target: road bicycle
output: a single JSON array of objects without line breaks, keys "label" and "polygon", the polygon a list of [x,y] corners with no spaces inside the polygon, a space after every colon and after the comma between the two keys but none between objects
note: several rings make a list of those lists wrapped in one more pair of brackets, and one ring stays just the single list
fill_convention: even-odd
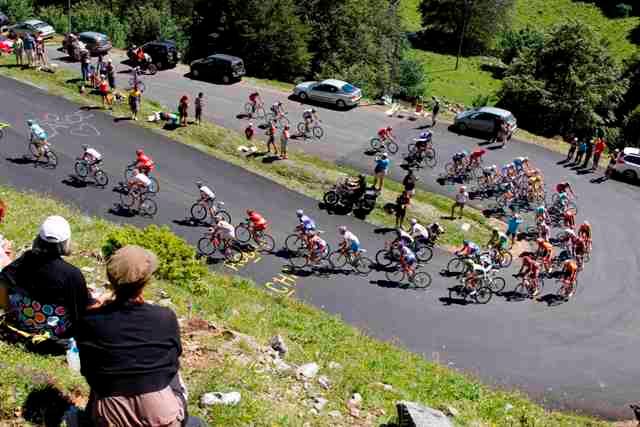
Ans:
[{"label": "road bicycle", "polygon": [[260,103],[254,104],[250,102],[246,102],[244,106],[245,112],[249,118],[255,118],[259,120],[267,120],[267,114],[264,108],[264,104]]},{"label": "road bicycle", "polygon": [[[158,193],[159,189],[159,185],[158,180],[147,172],[146,176],[150,179],[151,183],[148,188],[148,192],[154,194]],[[133,173],[136,168],[137,163],[132,163],[125,168],[124,173],[125,182],[129,182],[133,176]]]},{"label": "road bicycle", "polygon": [[261,250],[268,252],[272,252],[275,247],[275,241],[273,237],[264,230],[255,230],[249,220],[246,220],[237,226],[235,230],[236,239],[241,243],[247,243],[252,240],[256,243]]},{"label": "road bicycle", "polygon": [[507,250],[499,250],[492,247],[490,250],[480,255],[488,255],[492,261],[492,265],[497,268],[507,268],[511,265],[513,258],[512,254]]},{"label": "road bicycle", "polygon": [[201,198],[191,206],[190,210],[191,216],[194,220],[201,222],[205,221],[207,217],[211,214],[212,218],[221,217],[226,223],[231,223],[231,217],[229,213],[221,208],[225,205],[223,201],[207,200]]},{"label": "road bicycle", "polygon": [[317,139],[321,139],[324,134],[323,128],[319,125],[318,121],[315,121],[307,127],[307,123],[303,121],[298,123],[297,127],[298,133],[306,139],[314,138]]},{"label": "road bicycle", "polygon": [[470,297],[478,304],[487,304],[492,298],[494,291],[488,286],[479,286],[477,277],[465,277],[462,284],[449,289],[449,296],[453,293],[463,297],[464,300]]},{"label": "road bicycle", "polygon": [[54,169],[56,168],[58,163],[58,159],[56,154],[51,148],[51,144],[49,143],[40,144],[32,140],[29,144],[29,150],[34,160],[39,163],[47,167]]},{"label": "road bicycle", "polygon": [[209,257],[217,251],[221,253],[225,260],[229,262],[237,263],[241,261],[243,257],[242,252],[237,247],[233,240],[226,241],[219,238],[211,231],[207,231],[203,237],[197,242],[198,249],[202,255]]},{"label": "road bicycle", "polygon": [[[379,250],[376,254],[375,259],[378,264],[383,267],[388,267],[392,264],[400,259],[400,252],[397,241],[385,243],[385,248]],[[413,251],[419,263],[427,263],[432,259],[433,255],[432,246],[427,242],[420,239],[415,239],[414,241],[408,244],[409,248]]]},{"label": "road bicycle", "polygon": [[347,248],[341,248],[329,254],[329,260],[332,266],[337,269],[340,269],[344,267],[348,264],[356,271],[361,274],[367,275],[372,271],[373,261],[367,257],[363,255],[367,250],[362,249],[355,253]]},{"label": "road bicycle", "polygon": [[330,249],[328,243],[321,254],[316,254],[315,259],[312,260],[311,252],[305,242],[304,247],[291,254],[289,258],[289,262],[292,267],[300,269],[310,265],[320,267],[326,269],[331,269],[332,265],[329,259]]},{"label": "road bicycle", "polygon": [[4,136],[4,129],[9,128],[10,126],[10,124],[0,122],[0,141]]},{"label": "road bicycle", "polygon": [[578,282],[577,278],[570,284],[566,284],[564,279],[559,279],[555,281],[561,285],[555,295],[562,299],[567,300],[573,296],[577,292],[578,286]]},{"label": "road bicycle", "polygon": [[[141,216],[152,217],[157,213],[158,207],[156,202],[150,197],[152,195],[147,191],[142,192],[142,191],[138,189],[134,188],[120,194],[121,202],[124,207],[137,211]],[[138,209],[132,209],[136,204],[138,205]]]},{"label": "road bicycle", "polygon": [[[296,229],[296,232],[291,234],[286,237],[284,246],[289,252],[294,253],[298,252],[305,249],[307,245],[306,237],[303,232]],[[321,234],[325,232],[320,230],[316,230],[315,233]],[[327,247],[330,248],[330,246],[327,242]]]},{"label": "road bicycle", "polygon": [[456,255],[446,264],[445,271],[451,274],[458,276],[465,275],[470,271],[471,267],[471,260],[477,261],[478,256],[471,257],[458,255]]},{"label": "road bicycle", "polygon": [[385,151],[393,155],[393,154],[397,153],[399,148],[397,143],[391,138],[386,138],[382,139],[375,137],[370,140],[370,145],[373,150],[379,152]]},{"label": "road bicycle", "polygon": [[86,160],[82,158],[77,158],[74,165],[74,169],[78,177],[82,178],[83,180],[90,176],[93,178],[96,184],[101,187],[105,187],[109,183],[109,178],[107,174],[102,170],[100,165],[101,161],[96,162],[91,164]]},{"label": "road bicycle", "polygon": [[290,126],[290,122],[287,116],[287,112],[283,113],[280,113],[276,114],[272,112],[271,112],[266,115],[266,119],[267,123],[270,123],[275,122],[277,128],[283,128],[286,126]]},{"label": "road bicycle", "polygon": [[437,157],[435,149],[429,145],[420,155],[418,152],[414,144],[410,144],[408,147],[409,152],[406,158],[407,162],[412,166],[422,167],[422,164],[426,164],[428,166],[432,168],[437,165]]},{"label": "road bicycle", "polygon": [[399,261],[394,269],[385,272],[385,276],[390,282],[401,283],[406,279],[416,288],[425,289],[431,285],[432,279],[429,273],[417,271],[418,266],[416,265],[413,269],[400,262]]},{"label": "road bicycle", "polygon": [[[537,295],[543,291],[544,285],[543,275],[539,273],[535,285],[530,277],[526,276],[521,278],[521,280],[514,290],[513,293],[517,295],[522,296],[529,298],[533,298]],[[516,274],[514,277],[518,277]]]}]

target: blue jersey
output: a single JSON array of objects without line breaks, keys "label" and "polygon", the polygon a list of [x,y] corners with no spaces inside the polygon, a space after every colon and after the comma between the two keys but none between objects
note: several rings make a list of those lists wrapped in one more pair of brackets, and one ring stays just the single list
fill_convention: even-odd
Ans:
[{"label": "blue jersey", "polygon": [[30,126],[30,128],[31,134],[34,136],[38,139],[43,141],[47,139],[47,134],[41,126],[35,123]]},{"label": "blue jersey", "polygon": [[307,215],[303,215],[303,216],[299,218],[299,221],[305,231],[311,231],[315,230],[316,226],[314,221],[308,216]]},{"label": "blue jersey", "polygon": [[480,247],[476,244],[472,242],[470,242],[468,246],[469,250],[469,255],[474,255],[479,253],[480,251]]}]

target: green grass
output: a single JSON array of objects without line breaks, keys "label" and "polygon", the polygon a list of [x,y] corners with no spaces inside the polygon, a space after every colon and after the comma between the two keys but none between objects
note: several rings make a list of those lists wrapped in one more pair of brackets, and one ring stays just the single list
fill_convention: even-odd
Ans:
[{"label": "green grass", "polygon": [[[205,122],[202,126],[190,126],[172,131],[163,130],[158,124],[149,123],[143,120],[135,123],[178,141],[195,147],[207,153],[269,178],[284,186],[319,200],[323,194],[342,174],[357,175],[357,171],[321,159],[304,153],[299,150],[292,149],[288,161],[265,164],[258,158],[254,160],[239,152],[237,148],[248,143],[237,133]],[[7,76],[31,82],[56,95],[60,95],[80,104],[96,105],[100,102],[98,96],[79,94],[77,83],[66,83],[77,75],[69,70],[59,70],[54,74],[32,70],[24,70],[7,66],[14,63],[14,57],[1,57],[0,62],[0,73]],[[464,219],[445,223],[446,232],[442,240],[443,244],[455,246],[460,244],[466,238],[478,241],[484,241],[488,239],[493,222],[488,220],[477,209],[465,209]],[[448,216],[452,202],[449,198],[419,190],[407,214],[407,218],[414,217],[426,223],[441,221],[442,216]],[[368,216],[367,220],[377,225],[392,225],[396,220],[383,212],[384,203],[393,202],[403,189],[400,184],[391,180],[385,180],[385,188],[376,209]],[[143,118],[151,113],[162,109],[157,103],[144,98],[139,117]],[[127,114],[127,106],[116,106],[113,115]],[[471,225],[469,232],[463,233],[459,228],[464,222]],[[258,146],[266,149],[262,142],[257,142]]]},{"label": "green grass", "polygon": [[[203,319],[215,323],[213,332],[183,333],[183,345],[186,353],[182,360],[182,372],[190,391],[190,412],[204,417],[213,425],[236,426],[301,426],[305,424],[316,426],[378,425],[394,421],[396,400],[416,400],[437,408],[454,407],[461,413],[454,420],[461,426],[481,425],[502,426],[526,425],[542,427],[585,426],[604,426],[609,424],[589,418],[555,412],[547,412],[518,392],[495,390],[482,385],[475,379],[424,359],[389,343],[373,339],[335,317],[293,299],[275,297],[256,288],[249,281],[206,272],[204,279],[206,292],[194,296],[184,288],[168,282],[156,281],[144,292],[147,300],[158,300],[161,290],[167,293],[179,317]],[[65,216],[71,222],[74,253],[68,260],[84,270],[88,284],[105,284],[104,268],[94,256],[104,242],[106,235],[120,227],[103,220],[89,217],[44,195],[20,193],[7,187],[0,187],[0,198],[6,201],[10,209],[1,232],[19,248],[28,247],[42,220],[53,213]],[[21,347],[0,343],[0,367],[3,371],[0,386],[0,425],[9,422],[25,425],[14,416],[31,392],[49,383],[80,401],[87,398],[88,388],[83,379],[66,368],[64,357],[49,357],[30,354]],[[285,362],[296,365],[313,361],[321,365],[320,375],[326,375],[332,384],[329,390],[324,390],[312,381],[307,392],[291,375],[271,370],[263,347],[274,334],[281,334],[290,348]],[[243,397],[240,406],[204,410],[197,403],[202,393],[210,391],[239,391]],[[354,391],[364,397],[360,419],[350,418],[344,403]],[[320,415],[312,415],[305,404],[314,393],[320,393],[330,401]],[[247,335],[234,340],[228,338],[237,334],[221,333],[228,329]],[[329,418],[327,411],[338,410],[342,418]],[[330,362],[339,363],[341,368],[329,369]],[[380,382],[391,385],[391,391],[379,386]]]}]

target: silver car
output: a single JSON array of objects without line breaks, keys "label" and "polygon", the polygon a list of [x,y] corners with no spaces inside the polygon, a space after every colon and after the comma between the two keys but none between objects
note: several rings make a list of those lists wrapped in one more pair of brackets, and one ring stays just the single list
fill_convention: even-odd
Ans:
[{"label": "silver car", "polygon": [[517,129],[517,122],[512,113],[506,110],[494,107],[482,107],[464,111],[456,115],[454,121],[454,126],[458,131],[463,132],[468,130],[485,133],[495,133],[495,123],[497,118],[501,118],[509,124],[511,134]]},{"label": "silver car", "polygon": [[314,81],[301,83],[296,86],[293,91],[293,95],[302,101],[311,100],[336,106],[339,108],[345,108],[348,106],[356,106],[362,97],[362,93],[360,89],[344,81],[333,79],[329,79],[318,82]]},{"label": "silver car", "polygon": [[33,19],[18,23],[10,27],[9,28],[9,34],[13,36],[14,35],[18,35],[22,36],[28,33],[35,37],[40,33],[42,33],[42,37],[45,39],[53,37],[55,34],[54,28],[50,25],[42,21]]},{"label": "silver car", "polygon": [[613,168],[618,173],[622,174],[624,178],[630,181],[636,181],[640,176],[640,149],[632,147],[627,147],[619,155]]}]

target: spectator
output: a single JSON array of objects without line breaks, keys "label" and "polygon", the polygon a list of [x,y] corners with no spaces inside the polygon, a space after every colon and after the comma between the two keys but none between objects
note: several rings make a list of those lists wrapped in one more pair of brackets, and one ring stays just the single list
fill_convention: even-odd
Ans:
[{"label": "spectator", "polygon": [[583,141],[579,143],[577,150],[577,154],[575,160],[573,164],[575,165],[579,165],[582,161],[585,154],[587,150],[587,142],[583,140]]},{"label": "spectator", "polygon": [[417,179],[412,169],[409,169],[409,170],[406,176],[404,177],[403,182],[404,189],[411,198],[415,195],[415,188]]},{"label": "spectator", "polygon": [[458,192],[455,197],[455,201],[451,209],[451,219],[455,219],[455,208],[460,207],[459,218],[462,218],[464,206],[469,199],[469,194],[466,190],[466,186],[461,186]]},{"label": "spectator", "polygon": [[[0,271],[12,262],[14,258],[14,253],[12,247],[12,242],[6,239],[0,233]],[[2,223],[6,214],[6,204],[0,199],[0,224]],[[0,296],[0,307],[6,306],[7,302],[5,293],[4,301],[2,300],[2,296]]]},{"label": "spectator", "polygon": [[83,82],[85,82],[89,80],[90,74],[89,72],[90,60],[88,52],[84,51],[82,54],[81,61],[81,71]]},{"label": "spectator", "polygon": [[137,86],[134,86],[129,94],[129,105],[131,113],[131,119],[137,122],[137,113],[138,115],[141,99],[141,93]]},{"label": "spectator", "polygon": [[432,128],[436,128],[435,127],[437,123],[437,117],[439,113],[440,108],[440,104],[437,98],[433,97],[434,103],[432,110]]},{"label": "spectator", "polygon": [[35,65],[42,67],[47,67],[48,63],[44,41],[42,34],[42,32],[38,32],[38,34],[35,40]]},{"label": "spectator", "polygon": [[403,191],[400,195],[396,200],[395,215],[396,213],[396,228],[401,228],[403,225],[406,216],[406,212],[408,207],[410,203],[410,196],[407,191]]},{"label": "spectator", "polygon": [[24,43],[22,37],[18,35],[14,43],[13,47],[16,58],[16,63],[19,67],[24,65]]},{"label": "spectator", "polygon": [[67,338],[72,336],[91,299],[83,276],[79,269],[63,260],[61,256],[70,255],[71,230],[67,221],[62,216],[50,216],[43,222],[31,249],[2,270],[0,277],[9,289],[9,305],[15,315],[13,320],[19,330],[34,334],[47,333],[56,338]]},{"label": "spectator", "polygon": [[248,142],[251,142],[252,141],[255,134],[255,130],[252,122],[249,122],[247,127],[245,128],[244,133],[246,138]]},{"label": "spectator", "polygon": [[577,148],[579,144],[578,142],[578,138],[576,137],[570,137],[568,141],[569,147],[568,154],[567,152],[566,162],[570,162],[572,161]]},{"label": "spectator", "polygon": [[593,149],[594,153],[593,154],[593,162],[592,171],[594,171],[598,168],[600,159],[603,152],[606,147],[606,144],[603,138],[598,138]]},{"label": "spectator", "polygon": [[78,327],[76,335],[81,365],[81,372],[91,389],[86,411],[94,426],[157,426],[178,427],[184,425],[203,425],[196,419],[188,419],[186,399],[186,390],[179,373],[179,358],[182,353],[179,325],[175,313],[169,308],[145,303],[143,293],[158,265],[158,260],[154,254],[138,246],[125,246],[114,253],[107,263],[106,272],[114,297],[97,308],[88,310]]},{"label": "spectator", "polygon": [[108,57],[107,62],[105,67],[105,71],[107,78],[109,86],[112,90],[116,90],[115,73],[115,67],[113,66],[112,59]]},{"label": "spectator", "polygon": [[98,88],[102,98],[102,107],[105,108],[105,104],[110,109],[112,109],[112,99],[109,86],[105,76],[104,75],[100,77],[100,82]]},{"label": "spectator", "polygon": [[197,124],[201,126],[202,116],[203,110],[205,102],[204,100],[204,96],[202,92],[201,91],[195,99],[195,119]]},{"label": "spectator", "polygon": [[507,230],[506,235],[511,238],[512,245],[513,245],[517,236],[518,229],[520,225],[521,225],[523,221],[520,217],[518,213],[514,213],[508,222],[508,226]]},{"label": "spectator", "polygon": [[290,139],[290,129],[289,125],[285,125],[280,138],[281,148],[280,152],[281,154],[281,159],[285,159],[284,160],[288,159],[287,150],[288,143]]},{"label": "spectator", "polygon": [[188,113],[189,105],[188,97],[185,95],[183,96],[182,96],[179,102],[178,109],[179,116],[180,126],[185,127],[187,126]]},{"label": "spectator", "polygon": [[494,127],[493,131],[494,133],[494,142],[498,142],[496,143],[502,142],[502,138],[503,120],[499,117],[496,116],[494,122]]},{"label": "spectator", "polygon": [[271,147],[273,147],[274,153],[274,155],[278,156],[278,151],[276,145],[275,140],[277,129],[276,125],[276,121],[271,121],[267,130],[267,153],[271,153]]},{"label": "spectator", "polygon": [[383,152],[377,157],[375,161],[374,174],[375,177],[374,182],[374,186],[378,191],[382,191],[385,175],[387,174],[390,164],[387,153]]},{"label": "spectator", "polygon": [[582,169],[587,168],[588,164],[591,159],[594,146],[594,145],[593,141],[589,140],[587,141],[586,142],[586,149],[584,157],[584,162],[582,165]]},{"label": "spectator", "polygon": [[32,36],[28,33],[26,33],[23,38],[23,46],[27,64],[26,63],[27,67],[31,67],[34,61],[34,54],[35,42]]},{"label": "spectator", "polygon": [[609,161],[602,181],[605,181],[611,178],[615,171],[615,167],[617,163],[618,158],[621,154],[620,150],[616,149],[609,155]]}]

